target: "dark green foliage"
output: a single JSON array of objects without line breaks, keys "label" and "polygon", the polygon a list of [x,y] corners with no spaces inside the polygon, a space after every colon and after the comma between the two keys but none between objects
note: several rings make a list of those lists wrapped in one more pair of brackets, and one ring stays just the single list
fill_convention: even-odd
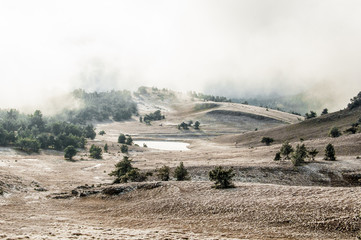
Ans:
[{"label": "dark green foliage", "polygon": [[64,158],[67,159],[72,160],[72,159],[77,153],[77,151],[75,147],[71,145],[67,146],[64,150]]},{"label": "dark green foliage", "polygon": [[94,139],[96,135],[95,128],[94,129],[93,125],[89,124],[91,125],[87,125],[84,130],[84,136],[87,138]]},{"label": "dark green foliage", "polygon": [[162,166],[159,170],[158,168],[157,175],[161,181],[168,181],[170,177],[169,178],[170,173],[170,169],[169,167],[164,165],[165,166]]},{"label": "dark green foliage", "polygon": [[197,130],[199,129],[200,123],[201,122],[197,121],[194,123],[194,129],[198,129]]},{"label": "dark green foliage", "polygon": [[292,159],[291,159],[294,166],[298,166],[302,164],[307,156],[307,150],[304,144],[300,145],[298,144],[296,147],[296,149],[292,155]]},{"label": "dark green foliage", "polygon": [[316,156],[319,152],[318,153],[317,149],[313,148],[315,149],[312,149],[308,151],[308,155],[309,155],[312,161],[314,161]]},{"label": "dark green foliage", "polygon": [[128,146],[124,144],[123,143],[120,147],[121,152],[124,153],[128,153]]},{"label": "dark green foliage", "polygon": [[356,126],[351,126],[351,127],[345,130],[344,132],[347,133],[354,134],[358,131],[358,127]]},{"label": "dark green foliage", "polygon": [[285,158],[286,159],[290,159],[289,154],[290,154],[294,151],[293,147],[288,143],[290,142],[285,141],[287,142],[284,142],[280,150],[281,156],[282,154]]},{"label": "dark green foliage", "polygon": [[90,149],[89,151],[90,153],[90,157],[94,158],[95,159],[101,159],[102,157],[102,149],[98,146],[96,146],[93,144]]},{"label": "dark green foliage", "polygon": [[231,168],[227,170],[224,169],[220,166],[217,167],[209,172],[209,178],[210,180],[215,182],[215,186],[214,187],[218,189],[229,188],[235,187],[234,186],[231,181],[232,181],[232,179],[235,175],[234,171],[233,173],[233,168]]},{"label": "dark green foliage", "polygon": [[333,145],[330,143],[326,146],[325,151],[325,155],[324,160],[327,160],[332,161],[336,160],[335,154],[335,150]]},{"label": "dark green foliage", "polygon": [[261,142],[266,144],[268,147],[273,141],[274,143],[274,139],[269,137],[263,137],[261,141]]},{"label": "dark green foliage", "polygon": [[310,111],[310,113],[306,113],[305,116],[306,119],[309,119],[317,117],[317,113],[313,111]]},{"label": "dark green foliage", "polygon": [[103,130],[101,130],[98,134],[102,136],[107,133]]},{"label": "dark green foliage", "polygon": [[143,120],[141,116],[139,118],[139,122],[141,122],[142,124]]},{"label": "dark green foliage", "polygon": [[328,109],[326,108],[322,110],[324,111],[321,112],[321,116],[322,115],[328,114]]},{"label": "dark green foliage", "polygon": [[121,133],[118,138],[118,143],[125,143],[126,139],[125,135]]},{"label": "dark green foliage", "polygon": [[282,153],[278,152],[275,154],[274,161],[278,161],[281,160],[281,154]]},{"label": "dark green foliage", "polygon": [[189,130],[188,126],[189,125],[184,122],[182,122],[182,123],[178,125],[178,129],[181,130],[179,129]]},{"label": "dark green foliage", "polygon": [[28,153],[37,152],[39,152],[40,147],[40,143],[35,139],[31,138],[18,138],[15,144],[17,148]]},{"label": "dark green foliage", "polygon": [[175,168],[174,173],[174,179],[175,177],[177,181],[182,181],[190,179],[188,177],[188,172],[186,168],[184,166],[183,162],[181,162],[180,165]]},{"label": "dark green foliage", "polygon": [[108,152],[108,145],[107,142],[104,146],[104,152]]},{"label": "dark green foliage", "polygon": [[154,113],[146,114],[143,119],[145,121],[143,122],[148,122],[160,120],[164,119],[165,117],[166,116],[162,115],[160,110],[156,110]]},{"label": "dark green foliage", "polygon": [[129,135],[128,134],[125,142],[127,145],[132,145],[133,144],[133,140],[131,136]]},{"label": "dark green foliage", "polygon": [[332,127],[329,132],[329,136],[335,138],[341,136],[341,134],[340,130],[336,127]]},{"label": "dark green foliage", "polygon": [[211,103],[203,103],[201,104],[197,104],[194,106],[194,110],[196,111],[200,111],[209,109],[218,107],[220,106],[219,104]]},{"label": "dark green foliage", "polygon": [[136,181],[134,182],[145,181],[147,178],[147,174],[144,174],[139,171],[139,169],[133,167],[131,163],[131,161],[128,156],[124,156],[122,161],[118,162],[115,166],[117,168],[108,175],[113,176],[117,177],[116,178],[113,183],[125,183],[129,181]]},{"label": "dark green foliage", "polygon": [[361,92],[359,92],[357,96],[356,96],[351,99],[350,98],[350,103],[348,104],[348,108],[351,109],[361,106]]},{"label": "dark green foliage", "polygon": [[190,92],[189,95],[195,98],[197,98],[201,99],[205,101],[224,102],[231,102],[231,100],[226,98],[226,97],[221,96],[217,96],[202,94],[203,93]]}]

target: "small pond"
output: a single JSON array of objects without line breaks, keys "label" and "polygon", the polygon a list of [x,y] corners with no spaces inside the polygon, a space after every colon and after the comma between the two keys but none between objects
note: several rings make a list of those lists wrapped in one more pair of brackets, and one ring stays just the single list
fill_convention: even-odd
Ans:
[{"label": "small pond", "polygon": [[143,147],[143,144],[146,144],[148,148],[158,149],[161,150],[180,151],[184,151],[191,150],[186,146],[189,146],[189,143],[182,142],[176,141],[162,141],[144,140],[135,140],[134,143],[140,145],[138,146]]}]

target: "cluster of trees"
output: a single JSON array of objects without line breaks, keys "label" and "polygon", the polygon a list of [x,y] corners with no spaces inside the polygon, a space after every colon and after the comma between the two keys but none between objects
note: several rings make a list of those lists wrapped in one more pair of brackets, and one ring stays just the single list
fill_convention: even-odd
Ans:
[{"label": "cluster of trees", "polygon": [[95,139],[96,134],[92,125],[81,126],[63,121],[59,121],[55,118],[44,118],[41,111],[37,110],[31,115],[20,114],[17,110],[12,109],[8,111],[1,111],[0,117],[0,146],[13,146],[19,149],[30,153],[39,151],[39,149],[49,149],[62,150],[69,146],[72,146],[76,148],[84,148],[86,143],[86,138]]},{"label": "cluster of trees", "polygon": [[131,93],[125,90],[121,91],[117,91],[113,90],[109,92],[92,92],[88,93],[81,89],[79,89],[72,92],[72,96],[80,102],[81,107],[77,109],[73,110],[64,110],[64,113],[59,114],[58,118],[62,118],[63,120],[68,121],[74,124],[84,124],[88,121],[96,120],[101,121],[107,120],[111,118],[116,121],[120,121],[130,119],[133,114],[138,114],[137,107],[136,103],[132,99]]},{"label": "cluster of trees", "polygon": [[[295,150],[289,142],[284,142],[279,152],[276,153],[274,160],[277,161],[281,160],[283,155],[283,159],[287,160],[291,159],[292,162],[294,166],[298,166],[305,162],[305,159],[308,158],[313,161],[314,161],[316,156],[319,152],[314,148],[309,150],[305,145],[306,144],[297,144],[296,148]],[[336,160],[334,147],[332,144],[328,144],[325,149],[325,155],[324,160],[328,160],[332,161]]]},{"label": "cluster of trees", "polygon": [[351,99],[350,98],[350,103],[348,104],[348,108],[351,109],[357,108],[357,107],[361,106],[361,92],[359,92],[356,96]]},{"label": "cluster of trees", "polygon": [[229,99],[223,96],[217,96],[204,94],[202,93],[190,92],[187,94],[191,96],[191,97],[200,99],[204,101],[208,101],[221,102],[231,102],[231,99]]},{"label": "cluster of trees", "polygon": [[200,122],[198,121],[194,122],[194,126],[193,123],[193,121],[191,120],[189,121],[187,122],[189,123],[182,122],[182,123],[177,125],[177,127],[180,131],[181,129],[185,130],[189,130],[189,127],[192,127],[193,124],[193,128],[197,130],[199,130],[200,124]]},{"label": "cluster of trees", "polygon": [[128,156],[123,156],[123,160],[119,162],[115,165],[115,170],[108,175],[116,177],[113,183],[125,183],[129,181],[138,182],[146,181],[148,176],[152,174],[140,172],[141,171],[137,168],[133,167],[131,161]]},{"label": "cluster of trees", "polygon": [[137,97],[145,96],[150,97],[157,98],[163,101],[166,99],[170,100],[174,100],[176,98],[176,94],[172,91],[165,88],[161,89],[159,89],[155,87],[150,88],[148,87],[142,86],[138,88],[138,90],[133,94]]},{"label": "cluster of trees", "polygon": [[122,144],[131,145],[133,144],[133,140],[131,136],[127,134],[125,135],[122,133],[121,132],[118,138],[118,143]]},{"label": "cluster of trees", "polygon": [[150,124],[151,121],[155,121],[165,119],[165,115],[162,115],[160,110],[156,110],[155,112],[148,114],[147,114],[142,118],[140,115],[139,120],[140,122],[144,122],[143,121],[147,124]]}]

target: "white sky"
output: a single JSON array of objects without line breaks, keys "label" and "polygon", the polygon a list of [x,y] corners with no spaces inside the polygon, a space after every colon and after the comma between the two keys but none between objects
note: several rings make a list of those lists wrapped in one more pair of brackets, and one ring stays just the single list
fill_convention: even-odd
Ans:
[{"label": "white sky", "polygon": [[319,96],[335,93],[334,98],[339,100],[339,106],[345,106],[349,98],[357,94],[361,89],[361,1],[343,0],[201,0],[178,1],[166,0],[131,0],[127,1],[97,0],[50,0],[38,1],[0,0],[0,107],[16,106],[23,103],[36,103],[48,97],[80,87],[90,90],[105,90],[114,88],[134,90],[141,85],[163,87],[181,90],[194,90],[236,97],[275,93],[281,94],[291,94],[306,90]]}]

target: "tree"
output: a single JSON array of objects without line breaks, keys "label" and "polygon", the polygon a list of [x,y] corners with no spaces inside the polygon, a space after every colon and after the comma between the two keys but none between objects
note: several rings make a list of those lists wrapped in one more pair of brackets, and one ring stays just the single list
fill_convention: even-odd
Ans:
[{"label": "tree", "polygon": [[281,154],[282,153],[278,152],[275,154],[274,161],[278,161],[281,160]]},{"label": "tree", "polygon": [[329,136],[335,138],[341,136],[341,134],[340,130],[336,127],[332,127],[329,132]]},{"label": "tree", "polygon": [[330,143],[326,146],[325,151],[325,155],[324,160],[335,161],[336,159],[335,155],[335,151],[334,146]]},{"label": "tree", "polygon": [[131,163],[131,158],[130,160],[128,156],[123,156],[123,160],[119,162],[115,165],[116,169],[109,174],[110,176],[114,176],[117,178],[112,182],[115,183],[125,183],[129,181],[133,181],[137,182],[144,181],[147,179],[147,174],[141,173],[138,169],[133,167]]},{"label": "tree", "polygon": [[293,154],[292,157],[292,162],[294,166],[298,166],[302,164],[307,156],[307,150],[304,144],[300,145],[298,144],[296,147],[296,149]]},{"label": "tree", "polygon": [[322,110],[324,111],[321,112],[321,116],[322,115],[328,114],[328,109],[326,108]]},{"label": "tree", "polygon": [[131,136],[127,136],[125,144],[126,143],[128,145],[132,145],[133,144],[133,140]]},{"label": "tree", "polygon": [[40,110],[36,110],[33,115],[30,115],[30,121],[29,128],[33,128],[31,127],[36,126],[39,130],[43,131],[45,126],[45,122],[43,121],[42,116],[43,116]]},{"label": "tree", "polygon": [[305,115],[306,119],[309,119],[317,117],[317,113],[313,111],[310,111],[310,113],[306,113]]},{"label": "tree", "polygon": [[174,177],[175,177],[177,181],[183,181],[188,179],[188,172],[186,168],[184,166],[183,162],[180,162],[180,165],[175,168],[174,173]]},{"label": "tree", "polygon": [[198,121],[197,120],[194,124],[194,128],[198,130],[200,125],[200,122]]},{"label": "tree", "polygon": [[308,152],[309,157],[310,156],[312,161],[314,161],[316,156],[319,152],[318,153],[317,149],[314,148],[309,151]]},{"label": "tree", "polygon": [[120,148],[120,149],[122,153],[128,153],[128,146],[124,144],[122,144]]},{"label": "tree", "polygon": [[357,96],[356,96],[351,99],[350,98],[350,103],[348,104],[348,108],[351,109],[355,108],[361,105],[361,92],[359,92]]},{"label": "tree", "polygon": [[72,159],[77,153],[77,151],[75,147],[71,145],[67,146],[64,150],[64,158],[67,159],[72,160]]},{"label": "tree", "polygon": [[102,157],[102,149],[98,146],[96,146],[93,144],[90,149],[89,152],[90,152],[90,156],[95,159],[101,159]]},{"label": "tree", "polygon": [[268,147],[273,141],[274,143],[274,139],[269,137],[263,137],[261,141],[261,142],[266,144]]},{"label": "tree", "polygon": [[93,125],[89,124],[91,125],[87,125],[84,130],[85,132],[85,137],[87,138],[94,139],[96,135],[95,129],[94,129]]},{"label": "tree", "polygon": [[118,138],[118,143],[125,143],[126,139],[125,135],[121,133]]},{"label": "tree", "polygon": [[29,153],[35,152],[39,152],[40,147],[40,143],[35,139],[31,138],[18,138],[15,145],[21,150],[26,152]]},{"label": "tree", "polygon": [[104,146],[104,152],[108,152],[108,145],[107,142]]},{"label": "tree", "polygon": [[107,133],[103,130],[101,130],[98,134],[102,136]]},{"label": "tree", "polygon": [[159,169],[157,175],[162,181],[168,181],[170,177],[169,178],[170,173],[170,169],[169,166],[164,165],[164,166]]},{"label": "tree", "polygon": [[139,118],[139,122],[141,122],[142,124],[143,120],[141,115]]},{"label": "tree", "polygon": [[291,154],[294,150],[290,144],[288,143],[290,142],[285,141],[287,142],[284,142],[280,150],[281,156],[282,154],[285,158],[286,159],[290,159],[289,154]]},{"label": "tree", "polygon": [[223,169],[220,165],[209,172],[209,178],[210,180],[215,182],[215,186],[214,187],[218,189],[231,188],[235,186],[231,183],[232,179],[235,175],[235,173],[233,173],[233,168],[231,168],[227,170]]}]

